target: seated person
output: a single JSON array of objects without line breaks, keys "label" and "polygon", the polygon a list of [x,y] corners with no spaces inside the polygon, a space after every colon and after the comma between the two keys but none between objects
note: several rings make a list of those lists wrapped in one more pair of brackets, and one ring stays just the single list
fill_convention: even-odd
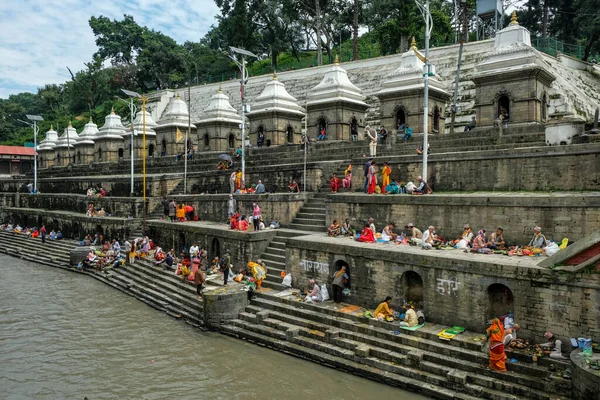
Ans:
[{"label": "seated person", "polygon": [[372,229],[371,228],[369,223],[367,223],[361,233],[358,239],[357,240],[361,242],[365,242],[374,243],[375,241],[375,237]]},{"label": "seated person", "polygon": [[354,237],[356,235],[356,231],[355,230],[351,225],[350,221],[347,217],[341,227],[341,234],[346,236],[350,236]]},{"label": "seated person", "polygon": [[422,231],[415,227],[413,223],[409,223],[407,226],[408,231],[409,231],[407,236],[408,236],[410,242],[417,244],[421,244],[422,239],[423,235]]},{"label": "seated person", "polygon": [[399,182],[395,181],[391,181],[385,188],[385,193],[390,194],[398,194],[402,191],[401,190]]},{"label": "seated person", "polygon": [[340,236],[341,234],[341,228],[337,219],[333,221],[333,222],[329,227],[327,233],[328,236],[334,236],[332,237]]},{"label": "seated person", "polygon": [[241,144],[234,152],[234,156],[237,158],[241,158],[242,154],[242,149]]},{"label": "seated person", "polygon": [[429,226],[427,230],[423,233],[421,244],[424,249],[430,249],[435,245],[437,245],[438,241],[437,236],[435,233],[435,227],[433,226]]},{"label": "seated person", "polygon": [[414,310],[414,306],[412,306],[407,304],[403,306],[406,311],[405,312],[405,316],[404,321],[400,321],[400,326],[411,327],[417,326],[418,324],[418,317],[416,311]]},{"label": "seated person", "polygon": [[52,230],[49,235],[49,238],[53,240],[56,239],[56,235],[57,235],[55,231],[53,230]]},{"label": "seated person", "polygon": [[486,231],[482,229],[482,230],[478,231],[478,232],[474,240],[473,239],[472,250],[473,252],[477,252],[481,249],[486,248],[486,243],[485,233]]},{"label": "seated person", "polygon": [[244,215],[240,217],[240,220],[238,226],[238,230],[242,231],[246,231],[248,229],[249,225],[248,221],[246,220],[246,216]]},{"label": "seated person", "polygon": [[236,212],[230,219],[230,229],[235,230],[237,230],[239,226],[239,222],[240,214]]},{"label": "seated person", "polygon": [[432,191],[429,185],[425,182],[421,176],[418,176],[417,179],[419,186],[412,190],[412,194],[430,194],[433,192]]},{"label": "seated person", "polygon": [[472,118],[471,122],[467,125],[465,126],[464,131],[465,132],[466,132],[470,131],[476,127],[476,117],[472,117]]},{"label": "seated person", "polygon": [[319,134],[317,138],[317,140],[325,140],[326,138],[326,133],[325,129],[321,129]]},{"label": "seated person", "polygon": [[[423,145],[422,143],[417,147],[416,152],[417,154],[422,155],[423,153]],[[427,154],[430,154],[430,144],[428,143],[427,149]]]},{"label": "seated person", "polygon": [[545,354],[547,354],[550,358],[557,359],[566,359],[562,354],[562,341],[560,340],[549,331],[548,331],[543,335],[549,342],[542,344],[538,346],[543,349]]},{"label": "seated person", "polygon": [[512,342],[516,342],[517,340],[517,333],[520,329],[520,327],[518,324],[514,324],[511,328],[505,329],[504,334],[504,345],[507,346]]},{"label": "seated person", "polygon": [[97,212],[97,216],[100,217],[105,217],[106,215],[106,213],[104,209],[102,208]]},{"label": "seated person", "polygon": [[63,239],[63,235],[61,231],[58,231],[56,234],[56,240],[61,240]]},{"label": "seated person", "polygon": [[464,224],[463,231],[463,233],[459,237],[449,243],[453,244],[451,245],[457,245],[459,249],[460,248],[465,248],[470,244],[472,239],[473,239],[473,233],[471,229],[469,224]]},{"label": "seated person", "polygon": [[390,296],[387,296],[385,300],[381,303],[380,303],[376,309],[373,314],[376,319],[383,320],[393,320],[393,309],[390,308],[390,304],[392,299]]},{"label": "seated person", "polygon": [[269,228],[272,229],[279,229],[281,226],[278,220],[275,220],[271,222]]},{"label": "seated person", "polygon": [[533,230],[534,234],[533,238],[531,240],[527,246],[531,246],[535,248],[542,248],[546,247],[547,243],[547,241],[545,237],[541,232],[541,228],[536,226]]},{"label": "seated person", "polygon": [[300,189],[298,184],[295,179],[290,183],[289,188],[290,192],[293,193],[300,193]]},{"label": "seated person", "polygon": [[506,249],[506,245],[505,241],[503,237],[503,229],[499,227],[496,231],[489,236],[489,241],[488,239],[487,247],[493,250],[502,250]]},{"label": "seated person", "polygon": [[330,189],[332,193],[337,193],[339,189],[340,185],[340,181],[336,174],[333,174],[331,179],[330,180]]},{"label": "seated person", "polygon": [[381,239],[387,242],[390,241],[395,241],[398,237],[398,235],[392,230],[396,227],[394,223],[388,223],[390,224],[386,225],[382,231],[381,235]]},{"label": "seated person", "polygon": [[318,285],[314,279],[310,279],[309,282],[309,290],[305,298],[305,302],[311,303],[314,302],[321,302],[323,299],[321,292],[321,288],[320,285]]},{"label": "seated person", "polygon": [[229,167],[228,162],[223,160],[221,160],[217,165],[217,170],[227,170]]},{"label": "seated person", "polygon": [[411,129],[407,123],[404,128],[404,132],[405,132],[403,139],[403,142],[406,143],[408,139],[412,136],[412,127]]}]

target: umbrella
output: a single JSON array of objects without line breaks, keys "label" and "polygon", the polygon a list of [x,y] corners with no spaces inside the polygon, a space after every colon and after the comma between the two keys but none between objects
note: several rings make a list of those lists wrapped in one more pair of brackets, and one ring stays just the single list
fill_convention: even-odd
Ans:
[{"label": "umbrella", "polygon": [[231,162],[232,160],[230,155],[226,154],[220,154],[219,157],[220,160]]}]

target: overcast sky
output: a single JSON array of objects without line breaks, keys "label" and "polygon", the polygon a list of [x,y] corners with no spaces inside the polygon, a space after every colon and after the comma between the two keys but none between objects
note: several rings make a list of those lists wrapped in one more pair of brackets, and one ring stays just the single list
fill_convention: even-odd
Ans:
[{"label": "overcast sky", "polygon": [[10,95],[26,91],[37,92],[37,88],[49,83],[62,83],[71,78],[66,65],[75,73],[85,67],[83,63],[89,61],[96,50],[95,39],[88,23],[90,17],[103,15],[113,19],[122,19],[123,14],[131,14],[138,24],[163,32],[182,44],[185,40],[197,41],[203,37],[215,20],[218,9],[213,0],[4,0],[0,0],[0,98],[6,98]]}]

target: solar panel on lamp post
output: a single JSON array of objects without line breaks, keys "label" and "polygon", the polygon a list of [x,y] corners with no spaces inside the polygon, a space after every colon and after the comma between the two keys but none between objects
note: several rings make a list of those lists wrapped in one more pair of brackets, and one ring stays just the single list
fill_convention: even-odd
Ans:
[{"label": "solar panel on lamp post", "polygon": [[232,55],[228,54],[228,57],[234,61],[240,70],[241,74],[241,83],[242,119],[241,127],[242,147],[241,161],[242,165],[242,181],[245,185],[245,149],[246,145],[245,136],[245,85],[248,78],[247,74],[247,70],[245,66],[245,57],[251,57],[258,58],[257,55],[247,50],[231,46],[230,47],[230,51],[235,54],[239,54],[241,57],[241,62],[237,60],[237,58]]},{"label": "solar panel on lamp post", "polygon": [[[43,121],[42,117],[38,115],[26,115],[27,119],[34,122],[32,123],[34,124],[28,123],[33,128],[34,132],[34,182],[33,193],[37,193],[37,134],[39,130],[37,123],[39,121]],[[23,122],[25,121],[20,121]]]}]

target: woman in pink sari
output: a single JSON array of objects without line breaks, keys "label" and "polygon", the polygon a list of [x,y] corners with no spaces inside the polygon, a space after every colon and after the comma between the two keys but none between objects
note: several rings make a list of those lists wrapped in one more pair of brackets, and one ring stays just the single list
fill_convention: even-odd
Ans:
[{"label": "woman in pink sari", "polygon": [[345,171],[345,176],[342,181],[342,187],[346,189],[350,189],[351,188],[352,174],[352,165],[349,165],[348,169],[346,170]]},{"label": "woman in pink sari", "polygon": [[367,174],[368,182],[368,194],[372,194],[376,191],[375,190],[377,183],[376,171],[377,172],[376,166],[376,162],[374,160],[369,167],[368,176]]}]

